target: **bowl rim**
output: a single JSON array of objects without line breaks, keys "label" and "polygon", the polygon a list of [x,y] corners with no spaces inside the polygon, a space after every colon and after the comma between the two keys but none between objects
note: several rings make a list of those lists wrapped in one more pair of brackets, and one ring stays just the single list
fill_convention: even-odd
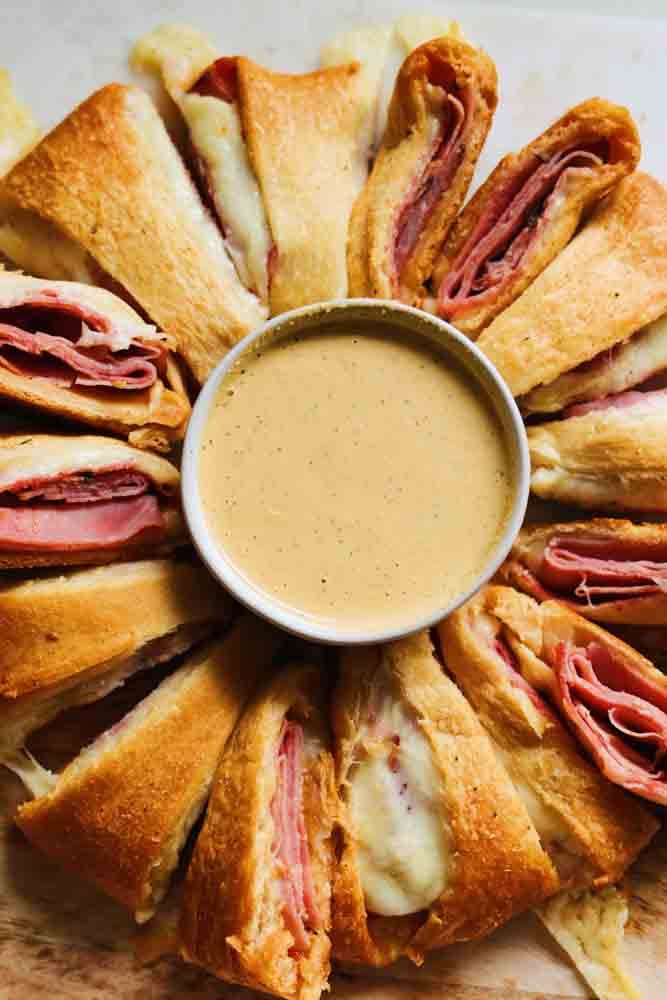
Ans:
[{"label": "bowl rim", "polygon": [[[243,605],[254,613],[293,634],[308,640],[331,645],[363,645],[387,642],[432,626],[449,615],[474,595],[491,579],[507,556],[523,523],[528,501],[530,481],[530,461],[526,431],[518,407],[506,384],[495,367],[476,345],[451,324],[427,312],[405,304],[386,299],[350,298],[315,303],[279,314],[248,334],[221,359],[208,377],[193,406],[184,440],[181,471],[181,493],[183,512],[195,548],[212,575]],[[502,422],[508,445],[515,453],[515,482],[513,503],[505,527],[483,569],[463,591],[436,611],[420,617],[407,627],[389,627],[379,630],[349,629],[308,617],[290,608],[253,584],[234,566],[208,527],[199,489],[198,467],[202,435],[220,384],[237,361],[255,342],[270,335],[278,336],[282,327],[288,328],[296,320],[362,306],[385,314],[395,312],[410,315],[445,335],[444,350],[448,339],[458,345],[457,355],[467,354],[474,364],[466,366],[469,373],[493,405]],[[494,400],[482,378],[475,374],[479,367],[483,369],[498,397]],[[498,402],[502,405],[506,419],[502,420]]]}]

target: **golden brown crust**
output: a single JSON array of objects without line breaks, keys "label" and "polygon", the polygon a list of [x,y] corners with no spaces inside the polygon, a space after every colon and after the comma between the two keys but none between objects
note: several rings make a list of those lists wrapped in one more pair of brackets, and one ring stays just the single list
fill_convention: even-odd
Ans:
[{"label": "golden brown crust", "polygon": [[[150,389],[119,392],[99,387],[68,387],[56,384],[52,380],[25,377],[0,365],[0,396],[128,437],[139,429],[152,435],[150,446],[162,451],[170,450],[173,442],[183,437],[190,408],[188,397],[173,360],[169,360],[165,380],[159,379]],[[74,303],[101,315],[115,331],[130,331],[138,338],[153,331],[129,305],[107,290],[75,282],[42,280],[13,272],[1,272],[0,277],[0,309],[19,304],[31,295],[50,294],[61,301]]]},{"label": "golden brown crust", "polygon": [[234,605],[229,596],[200,565],[185,560],[161,559],[118,564],[3,585],[0,589],[0,695],[12,698],[50,684],[54,684],[114,657],[129,655],[151,639],[165,634],[183,624],[211,621],[224,621],[231,616]]},{"label": "golden brown crust", "polygon": [[[217,773],[206,816],[187,875],[181,914],[182,957],[201,965],[223,979],[282,996],[316,1000],[326,985],[329,969],[330,882],[333,857],[331,838],[336,803],[333,782],[333,760],[327,746],[324,699],[325,675],[317,667],[303,666],[284,670],[249,706],[225,751]],[[283,919],[279,875],[271,847],[274,832],[269,808],[275,787],[275,753],[286,714],[303,720],[319,734],[321,751],[311,758],[304,784],[304,811],[311,855],[318,863],[315,885],[324,928],[309,933],[310,951],[298,957],[289,954],[294,940]],[[319,847],[313,850],[315,830]]]},{"label": "golden brown crust", "polygon": [[[342,855],[334,881],[334,924],[332,936],[335,957],[384,966],[404,953],[420,964],[426,950],[485,935],[515,914],[539,902],[558,889],[558,879],[523,806],[469,705],[436,661],[429,635],[424,632],[381,647],[364,647],[345,651],[332,711],[337,751],[337,780],[342,801],[341,816]],[[366,714],[370,691],[379,686],[393,686],[398,697],[415,717],[432,750],[434,762],[442,780],[440,793],[451,845],[451,869],[447,887],[426,913],[391,918],[367,915],[356,862],[355,833],[345,805],[345,786],[353,763],[359,722]]]},{"label": "golden brown crust", "polygon": [[[555,815],[556,834],[550,842],[542,841],[560,873],[562,889],[615,883],[659,828],[654,818],[641,804],[606,780],[579,752],[575,740],[551,710],[543,711],[514,683],[506,665],[490,644],[496,633],[502,638],[505,627],[492,612],[500,607],[508,618],[514,617],[509,610],[515,592],[499,587],[488,587],[438,626],[444,662],[473,706],[480,721],[489,734],[513,782],[528,788],[548,817]],[[526,599],[516,602],[514,615],[521,616]],[[493,630],[487,643],[486,625]]]},{"label": "golden brown crust", "polygon": [[531,462],[531,490],[539,497],[577,505],[584,508],[606,511],[667,511],[667,409],[649,395],[635,405],[619,408],[613,407],[538,425],[527,429]]},{"label": "golden brown crust", "polygon": [[[486,54],[453,37],[442,37],[428,42],[413,51],[404,62],[399,72],[389,107],[387,125],[382,144],[363,195],[356,202],[351,222],[348,250],[348,269],[351,295],[390,298],[401,297],[413,303],[421,299],[423,282],[431,275],[435,258],[463,201],[497,104],[497,82],[495,66]],[[402,273],[400,286],[395,276],[394,249],[398,214],[420,178],[431,157],[440,118],[429,97],[430,79],[435,83],[445,75],[460,89],[469,88],[472,93],[468,129],[461,141],[460,161],[452,179],[436,202]]]},{"label": "golden brown crust", "polygon": [[515,397],[523,395],[538,385],[547,383],[626,338],[667,311],[667,189],[653,177],[638,171],[623,179],[595,209],[591,217],[574,239],[510,307],[498,316],[479,337],[478,345],[501,372]]},{"label": "golden brown crust", "polygon": [[523,258],[515,276],[496,293],[476,296],[450,318],[462,332],[475,336],[522,293],[569,241],[575,232],[583,215],[619,181],[637,166],[641,151],[637,129],[627,109],[598,98],[593,98],[571,108],[544,132],[520,151],[504,157],[454,222],[437,261],[434,276],[437,289],[450,270],[492,199],[513,179],[560,152],[593,145],[606,139],[609,148],[603,164],[581,171],[572,171],[562,189],[563,202],[551,218],[543,218],[538,233]]},{"label": "golden brown crust", "polygon": [[102,268],[140,304],[149,316],[173,337],[196,377],[203,382],[213,366],[234,343],[265,319],[258,301],[243,289],[225,250],[219,232],[201,204],[193,184],[148,96],[136,87],[111,84],[93,94],[48,135],[4,180],[4,192],[23,209],[32,210],[56,225],[91,254]]},{"label": "golden brown crust", "polygon": [[[594,518],[590,520],[532,525],[523,528],[516,540],[509,558],[501,568],[500,575],[507,583],[538,596],[533,590],[534,586],[533,575],[539,566],[545,548],[553,537],[565,538],[569,535],[601,538],[609,540],[667,547],[667,524],[636,524],[624,519]],[[585,618],[605,624],[632,625],[653,625],[662,626],[667,620],[667,595],[662,591],[656,594],[605,602],[600,605],[582,602],[577,608],[577,613]],[[544,595],[556,600],[559,595],[546,591]]]},{"label": "golden brown crust", "polygon": [[72,871],[91,882],[144,919],[150,916],[166,889],[184,839],[202,809],[222,750],[257,682],[261,678],[282,642],[280,633],[247,614],[224,639],[214,641],[197,652],[126,717],[117,732],[112,730],[63,770],[54,791],[20,807],[16,821],[31,842]]},{"label": "golden brown crust", "polygon": [[366,179],[367,166],[362,137],[366,107],[362,76],[357,62],[298,75],[283,74],[264,69],[243,56],[237,59],[241,117],[251,163],[260,186],[277,255],[270,286],[271,314],[315,302],[347,296],[347,278],[345,258],[348,221],[354,201]]}]

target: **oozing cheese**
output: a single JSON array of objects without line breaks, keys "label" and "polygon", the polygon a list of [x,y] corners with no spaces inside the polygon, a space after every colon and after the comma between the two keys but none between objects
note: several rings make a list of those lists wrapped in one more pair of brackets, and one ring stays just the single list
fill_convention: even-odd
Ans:
[{"label": "oozing cheese", "polygon": [[200,158],[224,233],[227,248],[242,282],[265,302],[268,296],[268,257],[272,242],[261,194],[249,160],[242,131],[238,107],[215,97],[207,97],[187,91],[215,58],[215,50],[206,37],[193,29],[177,25],[164,25],[139,40],[132,53],[132,63],[135,68],[159,73],[169,94],[179,107],[188,126],[193,147]]},{"label": "oozing cheese", "polygon": [[49,794],[57,784],[58,776],[43,767],[27,750],[23,749],[12,753],[0,756],[0,764],[6,767],[17,775],[31,795],[36,798]]},{"label": "oozing cheese", "polygon": [[358,869],[368,911],[379,915],[396,916],[412,913],[428,907],[446,888],[450,866],[449,838],[441,801],[441,780],[434,765],[431,750],[422,732],[400,704],[387,697],[373,724],[361,728],[357,761],[349,777],[348,804],[356,841]]},{"label": "oozing cheese", "polygon": [[86,250],[63,233],[54,225],[36,215],[17,206],[6,204],[3,199],[0,203],[0,252],[18,268],[34,276],[54,280],[69,280],[89,284],[97,284],[99,274]]},{"label": "oozing cheese", "polygon": [[621,891],[614,887],[608,887],[599,892],[560,893],[536,911],[547,928],[569,957],[600,1000],[640,1000],[640,993],[623,967],[620,952],[628,915],[627,901]]}]

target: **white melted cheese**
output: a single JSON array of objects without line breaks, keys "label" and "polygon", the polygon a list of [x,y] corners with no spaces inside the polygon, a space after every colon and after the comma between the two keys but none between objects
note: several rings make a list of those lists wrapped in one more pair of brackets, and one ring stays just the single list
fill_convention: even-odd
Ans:
[{"label": "white melted cheese", "polygon": [[98,280],[92,260],[86,250],[63,233],[54,225],[34,214],[0,199],[0,252],[19,269],[31,275],[52,280],[68,280],[88,284],[97,284]]},{"label": "white melted cheese", "polygon": [[241,281],[265,303],[268,297],[268,257],[272,242],[261,193],[249,160],[237,105],[214,97],[187,93],[191,86],[215,59],[215,50],[206,37],[193,29],[178,25],[163,25],[143,38],[136,45],[132,54],[132,63],[135,68],[159,74],[168,92],[179,108],[187,124],[193,146],[202,163],[224,233],[225,243]]},{"label": "white melted cheese", "polygon": [[[413,913],[428,907],[446,888],[451,863],[446,819],[441,802],[441,781],[434,765],[431,750],[425,737],[400,704],[387,698],[372,730],[367,725],[361,728],[357,762],[350,772],[348,805],[357,845],[359,874],[368,911],[379,915],[398,916]],[[389,766],[393,757],[394,769]],[[401,744],[393,742],[397,736]]]},{"label": "white melted cheese", "polygon": [[608,887],[598,892],[561,893],[537,909],[537,913],[551,934],[571,959],[599,1000],[641,1000],[641,995],[622,965],[621,949],[628,912],[627,902],[622,892],[615,887]]},{"label": "white melted cheese", "polygon": [[33,797],[37,798],[49,794],[56,786],[59,777],[43,767],[27,750],[23,749],[10,754],[0,756],[0,763],[16,774]]}]

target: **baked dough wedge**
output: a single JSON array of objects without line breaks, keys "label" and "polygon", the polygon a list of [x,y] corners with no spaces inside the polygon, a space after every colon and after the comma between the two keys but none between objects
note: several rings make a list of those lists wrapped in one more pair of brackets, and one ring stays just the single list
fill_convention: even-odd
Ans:
[{"label": "baked dough wedge", "polygon": [[559,600],[584,617],[608,625],[663,627],[667,621],[667,524],[636,524],[624,519],[595,518],[591,520],[531,525],[523,528],[500,572],[504,580],[538,600]]},{"label": "baked dough wedge", "polygon": [[0,396],[11,401],[126,437],[134,445],[166,451],[183,436],[191,406],[171,353],[175,342],[145,322],[127,303],[106,290],[75,282],[47,281],[3,270],[0,274]]},{"label": "baked dough wedge", "polygon": [[358,62],[298,75],[278,73],[265,69],[243,56],[235,60],[242,126],[252,167],[260,187],[275,248],[270,270],[270,303],[272,315],[310,303],[345,297],[348,293],[346,250],[348,222],[354,201],[365,183],[368,171],[367,124],[368,107],[367,82]]},{"label": "baked dough wedge", "polygon": [[435,258],[463,202],[497,104],[496,68],[489,57],[461,40],[448,36],[427,42],[411,52],[399,70],[390,104],[383,141],[367,184],[355,204],[350,224],[348,247],[348,267],[351,295],[400,299],[414,303],[421,300],[424,282],[431,276]]},{"label": "baked dough wedge", "polygon": [[423,632],[384,646],[345,649],[332,709],[336,747],[336,777],[341,800],[340,855],[334,882],[333,954],[338,959],[384,966],[405,954],[420,965],[427,950],[483,936],[521,911],[535,905],[559,889],[559,878],[520,799],[475,714],[435,657],[429,633]]},{"label": "baked dough wedge", "polygon": [[506,588],[488,586],[437,626],[445,666],[471,704],[528,811],[544,847],[559,874],[562,889],[579,889],[615,884],[660,826],[638,801],[614,786],[581,753],[576,741],[545,699],[524,679],[507,638],[507,627],[496,609],[509,609],[513,624],[528,636],[539,636],[542,625],[538,608],[530,599]]},{"label": "baked dough wedge", "polygon": [[222,979],[283,997],[316,1000],[327,986],[330,946],[331,877],[334,860],[332,836],[336,803],[326,704],[328,673],[310,664],[286,668],[258,694],[245,713],[221,759],[204,822],[189,867],[183,895],[180,928],[183,958],[201,965]]},{"label": "baked dough wedge", "polygon": [[432,283],[437,313],[474,338],[501,312],[512,303],[560,252],[574,234],[584,214],[638,164],[641,150],[637,129],[627,109],[595,97],[570,109],[546,130],[517,153],[510,154],[501,161],[456,219],[438,256]]},{"label": "baked dough wedge", "polygon": [[248,614],[222,639],[211,642],[194,653],[117,724],[90,744],[53,781],[53,789],[19,807],[15,822],[35,846],[133,911],[139,923],[150,918],[166,893],[182,847],[204,807],[220,755],[252,691],[281,646],[281,634]]},{"label": "baked dough wedge", "polygon": [[531,462],[531,490],[536,496],[599,511],[667,512],[667,390],[631,391],[593,404],[584,404],[564,413],[566,418],[528,427],[528,440]]},{"label": "baked dough wedge", "polygon": [[538,386],[545,385],[628,339],[631,335],[667,312],[667,188],[648,174],[638,171],[623,179],[597,207],[576,236],[521,296],[483,331],[477,344],[500,371],[515,396],[523,396]]},{"label": "baked dough wedge", "polygon": [[0,434],[0,569],[8,569],[109,562],[163,552],[187,543],[188,538],[179,503],[180,476],[176,467],[163,458],[111,438],[79,435],[24,434]]},{"label": "baked dough wedge", "polygon": [[[503,638],[513,654],[513,662],[527,683],[547,696],[560,713],[582,747],[609,781],[651,802],[667,805],[667,775],[661,763],[667,751],[667,677],[643,656],[620,639],[556,601],[546,601],[539,605],[528,596],[506,587],[492,588],[488,601],[489,612],[503,624]],[[626,830],[639,829],[641,815],[636,813],[634,819],[628,814]]]},{"label": "baked dough wedge", "polygon": [[263,321],[264,313],[258,301],[240,283],[217,228],[203,204],[150,98],[137,87],[111,84],[94,93],[49,134],[4,178],[3,194],[22,211],[37,214],[87,251],[105,273],[129,295],[157,325],[170,334],[197,379],[203,382],[214,365],[235,342]]},{"label": "baked dough wedge", "polygon": [[39,137],[39,131],[30,109],[17,99],[13,89],[10,77],[6,70],[0,68],[0,177],[4,174],[34,146]]}]

